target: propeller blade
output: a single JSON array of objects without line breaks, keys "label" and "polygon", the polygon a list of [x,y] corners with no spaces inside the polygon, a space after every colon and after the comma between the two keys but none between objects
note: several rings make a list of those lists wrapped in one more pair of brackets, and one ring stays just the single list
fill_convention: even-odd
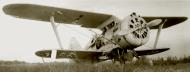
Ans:
[{"label": "propeller blade", "polygon": [[147,23],[147,26],[150,27],[159,25],[162,21],[162,19],[157,19],[153,20]]}]

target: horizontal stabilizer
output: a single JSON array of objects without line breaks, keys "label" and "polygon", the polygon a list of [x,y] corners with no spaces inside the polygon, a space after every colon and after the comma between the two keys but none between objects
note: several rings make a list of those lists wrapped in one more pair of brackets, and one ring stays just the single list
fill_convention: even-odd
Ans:
[{"label": "horizontal stabilizer", "polygon": [[138,56],[149,55],[160,53],[166,51],[170,49],[168,48],[162,48],[158,49],[154,49],[144,50],[135,50]]}]

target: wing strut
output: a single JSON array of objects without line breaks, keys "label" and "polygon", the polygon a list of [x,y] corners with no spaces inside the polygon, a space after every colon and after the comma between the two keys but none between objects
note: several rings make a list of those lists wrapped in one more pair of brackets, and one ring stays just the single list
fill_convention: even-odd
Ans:
[{"label": "wing strut", "polygon": [[159,27],[157,33],[156,39],[154,43],[154,47],[152,48],[156,49],[156,48],[160,34],[161,31],[165,22],[168,20],[166,18],[163,23],[159,25]]},{"label": "wing strut", "polygon": [[61,43],[61,42],[58,31],[57,30],[58,26],[56,25],[54,20],[54,16],[51,16],[50,19],[51,24],[55,34],[57,40],[60,48],[63,49],[63,47]]},{"label": "wing strut", "polygon": [[42,58],[42,62],[45,63],[45,61],[43,57],[40,58]]}]

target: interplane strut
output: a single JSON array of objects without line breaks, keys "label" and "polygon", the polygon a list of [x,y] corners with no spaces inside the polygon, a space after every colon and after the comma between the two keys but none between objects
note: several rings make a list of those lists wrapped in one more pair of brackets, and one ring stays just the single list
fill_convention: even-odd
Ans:
[{"label": "interplane strut", "polygon": [[61,38],[60,40],[59,34],[57,30],[58,26],[55,25],[54,16],[51,16],[50,19],[51,24],[54,32],[59,45],[60,49],[63,49],[63,47],[61,43]]},{"label": "interplane strut", "polygon": [[152,48],[156,49],[156,48],[160,34],[164,24],[167,20],[166,18],[163,23],[159,25],[158,32],[157,30],[157,35],[155,40],[154,47]]}]

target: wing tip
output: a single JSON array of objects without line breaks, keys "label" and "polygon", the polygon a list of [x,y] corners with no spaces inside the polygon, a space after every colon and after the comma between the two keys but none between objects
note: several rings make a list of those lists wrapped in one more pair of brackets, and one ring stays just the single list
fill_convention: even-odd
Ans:
[{"label": "wing tip", "polygon": [[41,51],[37,51],[36,50],[35,55],[39,57],[43,57],[47,58],[51,57],[51,52],[52,54],[51,50],[39,50]]},{"label": "wing tip", "polygon": [[[164,25],[163,28],[166,28],[176,25],[185,21],[189,18],[185,16],[172,16],[174,17],[165,16],[161,17],[157,16],[159,17],[154,17],[144,16],[143,18],[148,22],[149,22],[155,19],[162,19],[163,20],[167,19],[167,20]],[[158,25],[156,26],[152,26],[151,29],[158,29],[159,26]]]},{"label": "wing tip", "polygon": [[10,6],[12,6],[12,4],[8,4],[4,6],[3,7],[2,9],[5,14],[9,14],[10,10],[9,12],[10,8],[9,10]]},{"label": "wing tip", "polygon": [[170,50],[170,48],[161,48],[164,50],[162,52]]},{"label": "wing tip", "polygon": [[31,4],[25,4],[17,3],[19,4],[15,3],[17,4],[13,3],[15,4],[8,4],[4,6],[3,7],[2,9],[5,14],[13,16],[17,16],[15,14],[20,10],[17,10],[21,7],[26,6]]},{"label": "wing tip", "polygon": [[158,50],[155,54],[164,52],[170,50],[170,48],[158,48],[154,50]]}]

